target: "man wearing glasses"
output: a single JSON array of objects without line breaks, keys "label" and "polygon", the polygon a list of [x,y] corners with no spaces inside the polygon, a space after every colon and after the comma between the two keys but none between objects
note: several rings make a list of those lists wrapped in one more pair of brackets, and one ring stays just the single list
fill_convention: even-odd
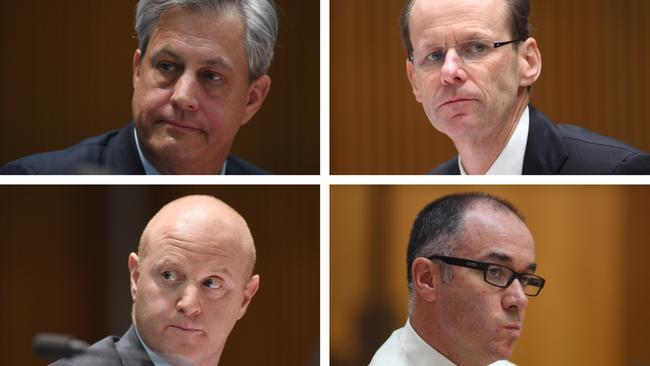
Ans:
[{"label": "man wearing glasses", "polygon": [[542,58],[535,39],[531,37],[528,19],[530,8],[529,0],[410,0],[402,16],[401,25],[403,41],[408,55],[406,69],[416,100],[422,104],[425,112],[434,127],[452,140],[459,155],[433,170],[431,174],[650,174],[650,155],[623,143],[574,126],[555,124],[529,104],[529,90],[541,74]]},{"label": "man wearing glasses", "polygon": [[409,289],[409,317],[404,327],[396,330],[374,355],[369,366],[426,366],[469,365],[513,365],[507,361],[499,361],[509,357],[522,330],[525,309],[528,304],[528,297],[538,295],[544,286],[546,280],[534,274],[537,266],[535,262],[534,241],[518,210],[509,203],[497,197],[481,193],[462,193],[443,197],[430,203],[418,214],[411,231],[407,252],[407,277]]}]

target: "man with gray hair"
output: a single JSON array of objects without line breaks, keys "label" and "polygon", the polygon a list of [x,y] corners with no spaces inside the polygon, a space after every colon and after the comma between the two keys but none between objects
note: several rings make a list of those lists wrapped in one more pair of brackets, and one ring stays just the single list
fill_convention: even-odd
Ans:
[{"label": "man with gray hair", "polygon": [[409,290],[409,316],[404,327],[396,330],[374,355],[370,366],[390,366],[513,365],[504,360],[510,356],[521,333],[528,296],[538,296],[546,280],[534,274],[536,268],[533,238],[517,209],[509,203],[497,197],[482,193],[461,193],[443,197],[430,203],[418,214],[411,231],[407,252],[407,279]]},{"label": "man with gray hair", "polygon": [[59,360],[52,366],[81,365],[106,366],[130,365],[147,366],[217,366],[227,339],[235,324],[245,313],[259,286],[259,275],[253,275],[256,255],[252,236],[244,219],[232,208],[216,198],[208,196],[186,196],[166,204],[148,223],[142,234],[137,253],[131,253],[128,258],[133,303],[132,312],[133,326],[121,337],[107,337],[94,344],[81,354],[72,358]]},{"label": "man with gray hair", "polygon": [[428,118],[435,129],[449,137],[458,151],[458,155],[434,169],[431,174],[463,175],[468,174],[650,174],[650,155],[626,144],[579,127],[568,125],[557,125],[529,103],[529,90],[539,77],[542,69],[542,58],[536,40],[531,36],[529,22],[530,0],[409,0],[401,21],[402,36],[407,55],[406,70],[416,100],[421,103]]},{"label": "man with gray hair", "polygon": [[277,33],[277,16],[273,0],[140,0],[137,6],[135,27],[140,45],[133,55],[133,97],[132,101],[133,121],[124,128],[91,138],[64,150],[32,155],[7,164],[2,170],[2,174],[78,174],[82,173],[113,174],[266,174],[264,170],[229,153],[235,136],[241,126],[247,123],[263,104],[271,83],[270,77],[266,74],[272,60]]}]

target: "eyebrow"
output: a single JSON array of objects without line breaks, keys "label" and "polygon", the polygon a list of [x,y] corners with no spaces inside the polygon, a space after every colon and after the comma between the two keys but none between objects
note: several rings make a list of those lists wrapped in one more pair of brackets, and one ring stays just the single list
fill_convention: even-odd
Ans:
[{"label": "eyebrow", "polygon": [[[505,263],[509,265],[512,265],[513,261],[512,257],[503,253],[497,252],[491,251],[493,252],[490,252],[486,255],[482,257],[482,261],[484,259],[491,258]],[[535,262],[531,262],[526,268],[526,270],[534,272],[537,268],[537,264]]]},{"label": "eyebrow", "polygon": [[[232,71],[232,65],[223,57],[218,56],[213,58],[202,61],[201,60],[201,64],[205,65],[214,66],[220,66]],[[181,60],[182,58],[179,54],[168,48],[164,47],[152,54],[152,60],[156,60],[162,56],[165,55],[178,60]]]}]

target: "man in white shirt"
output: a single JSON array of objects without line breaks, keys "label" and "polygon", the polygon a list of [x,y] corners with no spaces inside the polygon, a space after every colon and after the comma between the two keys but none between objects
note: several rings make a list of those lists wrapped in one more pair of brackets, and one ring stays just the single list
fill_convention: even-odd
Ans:
[{"label": "man in white shirt", "polygon": [[545,284],[544,279],[534,274],[536,268],[533,238],[518,210],[509,203],[497,197],[481,193],[462,193],[443,197],[429,204],[418,214],[411,231],[407,254],[407,275],[410,292],[409,305],[409,317],[404,327],[396,330],[374,355],[370,366],[382,366],[513,365],[504,360],[510,356],[522,330],[525,309],[528,304],[528,296],[537,296]]},{"label": "man in white shirt", "polygon": [[542,58],[535,39],[531,37],[528,19],[530,8],[529,0],[411,0],[404,11],[401,22],[402,36],[407,53],[406,69],[416,100],[423,105],[424,111],[434,127],[452,140],[459,155],[433,170],[431,174],[650,174],[650,155],[623,143],[575,126],[555,124],[529,104],[529,90],[541,74]]}]

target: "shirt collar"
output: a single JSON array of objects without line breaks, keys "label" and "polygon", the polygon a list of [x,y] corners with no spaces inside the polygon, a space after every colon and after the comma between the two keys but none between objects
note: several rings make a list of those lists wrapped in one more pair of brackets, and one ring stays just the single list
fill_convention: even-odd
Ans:
[{"label": "shirt collar", "polygon": [[137,336],[144,348],[146,352],[152,361],[154,365],[155,366],[173,366],[173,365],[156,353],[151,350],[145,343],[140,336],[136,328],[135,327],[135,331]]},{"label": "shirt collar", "polygon": [[[138,137],[137,135],[137,131],[134,126],[134,136],[135,142],[139,157],[145,171],[145,175],[161,175],[159,171],[147,160],[142,151],[139,145]],[[227,159],[223,165],[218,175],[226,175],[226,171]]]},{"label": "shirt collar", "polygon": [[409,320],[407,320],[404,330],[400,339],[403,348],[408,358],[411,365],[416,366],[429,366],[433,365],[440,366],[455,366],[455,364],[449,360],[422,339],[415,331],[412,327]]},{"label": "shirt collar", "polygon": [[[511,137],[505,147],[494,162],[487,171],[485,175],[521,175],[523,171],[523,164],[528,135],[529,125],[529,107],[526,106]],[[468,175],[462,166],[460,154],[458,157],[458,163],[461,175]]]}]

